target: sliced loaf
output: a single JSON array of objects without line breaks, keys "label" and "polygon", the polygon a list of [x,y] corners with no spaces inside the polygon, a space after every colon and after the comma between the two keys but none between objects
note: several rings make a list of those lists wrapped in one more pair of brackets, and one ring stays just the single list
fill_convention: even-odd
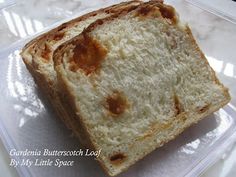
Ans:
[{"label": "sliced loaf", "polygon": [[112,16],[95,21],[79,35],[57,48],[53,57],[58,79],[60,91],[63,95],[63,104],[79,120],[82,130],[87,137],[93,148],[97,150],[101,149],[101,154],[98,159],[109,175],[113,176],[118,174],[155,149],[174,138],[191,125],[217,110],[229,102],[230,98],[228,91],[219,81],[194,39],[190,29],[187,25],[180,23],[174,8],[156,1],[151,1],[143,4],[131,11],[121,11]]}]

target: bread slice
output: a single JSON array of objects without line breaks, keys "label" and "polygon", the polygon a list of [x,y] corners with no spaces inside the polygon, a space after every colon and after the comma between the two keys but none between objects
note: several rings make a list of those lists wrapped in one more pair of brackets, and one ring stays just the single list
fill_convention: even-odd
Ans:
[{"label": "bread slice", "polygon": [[[80,131],[78,123],[74,117],[69,113],[66,110],[62,105],[58,95],[57,84],[57,79],[53,64],[52,55],[55,49],[60,45],[66,41],[81,33],[83,29],[87,27],[91,23],[98,19],[103,18],[122,10],[128,10],[134,8],[142,2],[138,1],[130,1],[115,5],[102,9],[89,13],[65,23],[54,29],[44,34],[29,42],[23,49],[21,55],[28,69],[33,76],[37,84],[46,95],[54,107],[59,116],[64,122],[68,128],[72,129],[76,136],[80,137]],[[80,140],[83,144],[87,146],[85,139],[81,137]]]},{"label": "bread slice", "polygon": [[132,11],[119,12],[113,16],[98,20],[93,23],[78,36],[60,46],[54,53],[54,62],[58,77],[61,92],[64,93],[63,101],[70,111],[75,113],[94,149],[101,149],[101,153],[98,159],[109,175],[114,176],[123,171],[150,152],[176,137],[185,129],[228,103],[230,99],[229,91],[221,84],[196,43],[189,27],[185,24],[181,24],[173,7],[154,1],[142,4]]}]

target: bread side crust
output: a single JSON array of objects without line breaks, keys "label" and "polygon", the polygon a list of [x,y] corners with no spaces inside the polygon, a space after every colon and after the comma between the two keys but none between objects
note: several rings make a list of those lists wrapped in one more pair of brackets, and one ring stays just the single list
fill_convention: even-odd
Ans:
[{"label": "bread side crust", "polygon": [[[108,169],[108,164],[106,164],[104,159],[97,159],[99,160],[101,165],[110,176],[114,176],[125,170],[131,165],[138,161],[140,159],[141,159],[149,153],[161,146],[167,142],[173,139],[177,136],[187,128],[196,123],[208,115],[216,111],[225,105],[230,101],[230,97],[228,91],[228,89],[223,86],[218,80],[216,77],[215,78],[215,82],[220,85],[225,95],[225,100],[219,105],[212,107],[210,107],[207,111],[202,114],[198,114],[192,115],[192,119],[190,121],[182,122],[177,125],[182,125],[182,127],[180,128],[170,136],[164,140],[154,145],[150,146],[150,148],[144,152],[143,153],[139,158],[137,158],[124,166],[120,166],[114,173],[110,171],[109,167]],[[54,62],[56,70],[60,79],[60,82],[64,83],[64,87],[67,94],[71,95],[69,103],[75,107],[76,107],[75,99],[75,95],[73,95],[72,91],[69,86],[69,83],[65,76],[65,74],[63,70],[63,63],[62,58],[59,57],[62,56],[63,50],[65,50],[68,44],[74,42],[78,40],[83,36],[89,35],[89,33],[100,25],[105,24],[103,23],[108,23],[114,19],[127,14],[128,12],[122,12],[121,10],[121,12],[114,15],[97,21],[93,23],[87,28],[83,31],[83,33],[64,44],[59,47],[58,48],[54,54]],[[154,133],[136,144],[138,147],[143,146],[145,146],[154,140],[157,132]],[[88,137],[90,140],[95,150],[98,150],[99,147],[91,140],[91,137],[89,132],[85,125],[84,125],[86,132],[87,130]],[[186,31],[190,36],[192,38],[192,42],[197,46],[196,42],[193,37],[190,29],[188,28],[187,27]],[[177,120],[183,120],[186,115],[181,115],[181,114],[173,119]],[[206,59],[200,49],[198,47],[198,49],[202,54],[203,58],[201,59],[205,60],[206,65],[208,65],[208,63]],[[82,125],[83,123],[83,117],[79,116],[81,120]],[[79,111],[77,107],[77,114],[79,115]],[[148,5],[148,3],[141,5],[142,6]],[[170,124],[173,128],[174,124],[174,123]],[[213,74],[215,76],[215,71]]]},{"label": "bread side crust", "polygon": [[70,129],[79,140],[82,146],[86,148],[91,148],[91,145],[87,138],[85,138],[84,133],[82,130],[80,123],[76,117],[73,113],[74,113],[70,108],[65,100],[63,93],[65,92],[55,93],[56,92],[55,88],[52,88],[47,80],[47,77],[36,70],[32,67],[32,65],[27,63],[26,66],[28,70],[31,74],[33,77],[35,82],[39,88],[40,90],[52,106],[57,116],[58,116],[68,129]]},{"label": "bread side crust", "polygon": [[[58,97],[55,97],[55,93],[52,92],[55,91],[53,87],[52,89],[48,83],[47,85],[47,78],[38,71],[33,68],[32,65],[27,63],[26,66],[28,70],[31,74],[36,83],[40,90],[46,98],[46,99],[50,101],[50,102],[57,114],[62,120],[65,124],[68,129],[71,129],[72,125],[70,122],[66,121],[67,111],[62,106],[58,99]],[[66,112],[64,112],[65,110]]]},{"label": "bread side crust", "polygon": [[52,81],[44,71],[40,70],[40,65],[35,64],[34,59],[35,56],[29,55],[30,50],[37,46],[38,43],[44,43],[50,36],[55,34],[63,28],[69,28],[74,26],[75,24],[88,18],[96,15],[102,12],[111,13],[121,10],[132,8],[132,6],[135,6],[135,3],[141,3],[141,1],[135,0],[133,1],[125,2],[91,12],[82,16],[65,23],[61,25],[56,28],[51,30],[48,32],[39,36],[25,45],[25,46],[22,50],[21,55],[26,66],[29,71],[34,78],[35,81],[44,94],[52,105],[57,114],[67,127],[72,130],[79,139],[83,146],[87,147],[91,147],[89,142],[84,138],[83,131],[80,131],[81,128],[80,123],[75,117],[65,103],[61,95],[63,95],[63,92],[57,93],[59,92],[58,88],[55,88],[56,85],[54,80]]},{"label": "bread side crust", "polygon": [[217,85],[219,85],[222,89],[224,94],[228,101],[228,103],[231,99],[231,97],[229,93],[229,89],[224,86],[219,80],[216,75],[215,71],[213,69],[210,65],[207,59],[197,43],[195,39],[189,26],[187,26],[186,31],[190,37],[190,40],[191,38],[193,45],[194,43],[196,47],[197,45],[197,50],[200,52],[202,57],[200,58],[206,63],[204,64],[210,66],[213,77],[213,79]]}]

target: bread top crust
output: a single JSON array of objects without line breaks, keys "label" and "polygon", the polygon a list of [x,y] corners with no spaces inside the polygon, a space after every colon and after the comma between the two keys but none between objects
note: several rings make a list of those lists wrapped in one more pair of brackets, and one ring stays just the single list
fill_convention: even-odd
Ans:
[{"label": "bread top crust", "polygon": [[135,12],[134,16],[137,16],[143,18],[156,18],[161,17],[163,18],[172,24],[176,25],[179,21],[178,16],[174,8],[171,6],[164,4],[163,5],[163,1],[157,1],[151,1],[141,4],[138,8],[136,7],[131,8],[127,10],[122,10],[113,15],[110,16],[102,19],[100,19],[88,26],[83,32],[83,34],[88,33],[92,31],[96,28],[104,23],[109,23],[109,21],[111,21],[116,18],[118,18],[127,14],[134,10],[135,10]]},{"label": "bread top crust", "polygon": [[[58,56],[59,53],[63,53],[63,52],[68,46],[73,45],[80,46],[86,42],[88,44],[92,44],[97,46],[96,49],[100,48],[103,48],[103,52],[104,51],[106,50],[101,46],[99,46],[97,41],[96,40],[89,37],[89,33],[92,32],[92,31],[105,23],[108,23],[113,20],[120,17],[124,16],[129,13],[133,13],[132,12],[134,9],[135,11],[133,15],[137,17],[144,18],[162,18],[166,20],[169,24],[173,25],[177,25],[179,24],[179,20],[178,15],[173,7],[165,4],[164,5],[162,0],[154,0],[147,2],[143,3],[138,6],[132,6],[128,8],[121,9],[112,15],[104,18],[103,19],[99,19],[94,22],[87,27],[82,33],[70,40],[61,45],[55,50],[53,58],[54,58],[54,64],[55,68],[58,65],[62,64],[62,57]],[[88,48],[84,47],[84,50],[79,51],[80,55],[83,55],[84,58],[86,54],[89,59],[90,57],[90,61],[96,61],[94,57],[93,60],[89,55],[93,54],[92,55],[96,56],[96,54],[95,54],[97,50],[92,50],[92,48]],[[73,60],[71,68],[75,73],[79,67],[80,63],[76,62]],[[84,61],[76,57],[71,57],[73,58],[77,58],[76,60],[79,61]],[[87,68],[87,70],[92,70],[96,71],[96,69]],[[105,58],[105,54],[103,54],[103,58]],[[99,61],[103,60],[99,57]],[[96,66],[99,67],[99,64]],[[95,66],[91,66],[92,68]]]},{"label": "bread top crust", "polygon": [[77,23],[79,23],[89,18],[97,15],[102,13],[111,14],[116,13],[119,11],[128,9],[134,7],[138,5],[143,2],[136,0],[132,0],[134,1],[123,2],[119,4],[117,4],[104,8],[94,11],[74,19],[68,22],[64,23],[63,24],[48,32],[39,36],[33,40],[26,44],[22,50],[21,54],[25,59],[27,58],[29,53],[31,54],[34,59],[35,59],[37,55],[40,59],[40,60],[46,63],[49,62],[53,62],[52,59],[53,48],[49,45],[46,43],[51,43],[54,45],[60,42],[65,37],[66,37],[65,33],[72,27]]}]

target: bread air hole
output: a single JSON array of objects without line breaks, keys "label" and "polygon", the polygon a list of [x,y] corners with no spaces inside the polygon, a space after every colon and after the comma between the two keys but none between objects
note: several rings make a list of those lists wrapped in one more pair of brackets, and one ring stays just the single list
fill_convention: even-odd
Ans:
[{"label": "bread air hole", "polygon": [[186,56],[190,56],[190,53],[188,51],[184,51],[184,53]]},{"label": "bread air hole", "polygon": [[175,93],[174,95],[174,100],[175,110],[175,114],[176,116],[183,112],[184,112],[184,110],[177,95]]},{"label": "bread air hole", "polygon": [[207,111],[209,109],[210,105],[208,104],[202,107],[198,108],[197,109],[198,114],[199,113],[203,113]]},{"label": "bread air hole", "polygon": [[65,33],[63,32],[59,32],[61,33],[55,33],[53,36],[53,40],[58,41],[60,40],[64,37]]},{"label": "bread air hole", "polygon": [[67,23],[62,24],[58,29],[58,33],[59,32],[63,30],[67,27]]},{"label": "bread air hole", "polygon": [[91,16],[96,16],[98,14],[96,13],[95,13]]},{"label": "bread air hole", "polygon": [[121,162],[125,162],[123,161],[127,158],[126,157],[124,154],[120,153],[117,154],[113,155],[110,157],[110,159],[111,163],[117,165],[123,163]]}]

